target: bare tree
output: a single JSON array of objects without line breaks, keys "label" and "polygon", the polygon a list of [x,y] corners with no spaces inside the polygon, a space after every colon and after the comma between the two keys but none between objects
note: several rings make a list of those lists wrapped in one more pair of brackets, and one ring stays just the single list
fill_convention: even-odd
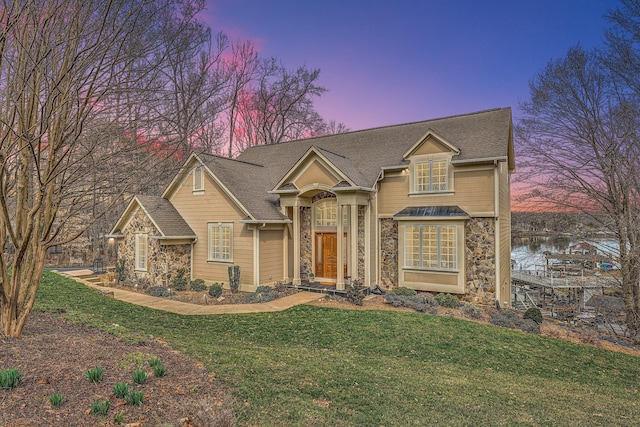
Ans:
[{"label": "bare tree", "polygon": [[[182,4],[180,0],[27,0],[18,2],[3,0],[0,10],[0,241],[13,248],[0,256],[0,331],[8,337],[19,337],[36,296],[47,248],[75,238],[110,206],[135,178],[146,175],[162,157],[152,150],[163,139],[149,114],[150,109],[138,108],[133,104],[146,104],[157,97],[151,78],[163,63],[158,33],[163,14],[179,11]],[[135,167],[118,170],[110,182],[103,173],[129,162],[136,158]],[[87,219],[88,208],[95,209],[95,217]]]},{"label": "bare tree", "polygon": [[544,207],[590,214],[616,235],[620,250],[621,283],[626,305],[626,324],[637,338],[640,328],[640,199],[637,172],[640,167],[640,112],[633,91],[612,73],[602,52],[584,50],[574,46],[563,59],[551,61],[542,72],[535,77],[530,85],[530,100],[522,105],[524,116],[517,126],[516,134],[521,151],[520,174],[528,184],[525,198]]}]

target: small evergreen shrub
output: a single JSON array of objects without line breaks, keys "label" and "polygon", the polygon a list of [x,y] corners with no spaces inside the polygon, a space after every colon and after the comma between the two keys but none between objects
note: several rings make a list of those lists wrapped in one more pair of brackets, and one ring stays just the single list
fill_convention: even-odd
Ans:
[{"label": "small evergreen shrub", "polygon": [[144,398],[144,394],[141,392],[137,390],[131,390],[131,391],[125,398],[126,403],[132,405],[137,406],[141,406],[143,402]]},{"label": "small evergreen shrub", "polygon": [[396,295],[401,296],[412,296],[417,294],[418,293],[414,290],[406,287],[398,287],[390,291]]},{"label": "small evergreen shrub", "polygon": [[145,370],[137,370],[133,372],[132,377],[133,381],[137,384],[138,384],[142,385],[146,383],[148,376]]},{"label": "small evergreen shrub", "polygon": [[543,322],[543,317],[541,311],[537,308],[533,307],[526,310],[523,316],[523,319],[528,319],[532,320],[538,324],[542,324]]},{"label": "small evergreen shrub", "polygon": [[210,287],[208,292],[210,296],[214,298],[218,298],[222,295],[223,291],[223,287],[221,283],[215,282]]},{"label": "small evergreen shrub", "polygon": [[250,294],[246,295],[245,300],[246,303],[258,303],[271,301],[278,298],[279,294],[275,290],[269,286],[258,286],[255,292]]},{"label": "small evergreen shrub", "polygon": [[502,327],[513,329],[519,329],[525,332],[539,334],[540,332],[540,325],[532,319],[521,319],[516,311],[503,309],[499,312],[490,318],[490,323]]},{"label": "small evergreen shrub", "polygon": [[19,369],[15,368],[9,368],[5,370],[0,370],[0,389],[12,389],[17,387],[21,384],[22,380],[22,373]]},{"label": "small evergreen shrub", "polygon": [[129,392],[129,386],[127,383],[119,382],[114,385],[113,390],[114,393],[117,398],[123,399]]},{"label": "small evergreen shrub", "polygon": [[61,405],[63,399],[63,395],[59,393],[55,393],[51,395],[50,394],[49,401],[52,407],[59,408]]},{"label": "small evergreen shrub", "polygon": [[497,326],[512,329],[514,329],[516,326],[514,322],[509,316],[505,316],[502,311],[496,314],[491,316],[489,322],[494,325]]},{"label": "small evergreen shrub", "polygon": [[283,293],[287,291],[288,287],[287,288],[288,282],[287,282],[283,280],[281,281],[276,281],[273,288],[276,292],[281,293]]},{"label": "small evergreen shrub", "polygon": [[118,283],[124,282],[126,273],[125,266],[125,259],[120,259],[116,261],[115,269],[116,277]]},{"label": "small evergreen shrub", "polygon": [[171,292],[170,292],[169,288],[160,286],[153,286],[155,287],[150,287],[147,291],[148,294],[152,296],[159,297],[167,297],[171,296]]},{"label": "small evergreen shrub", "polygon": [[185,269],[178,269],[176,275],[172,280],[172,284],[174,289],[178,291],[182,291],[186,290],[188,282],[188,278],[184,277],[185,273]]},{"label": "small evergreen shrub", "polygon": [[442,293],[435,296],[435,299],[440,306],[445,307],[451,308],[455,308],[459,307],[460,303],[460,302],[457,296],[450,294],[442,294]]},{"label": "small evergreen shrub", "polygon": [[99,383],[102,379],[104,371],[104,369],[100,367],[95,367],[85,372],[85,375],[91,383]]},{"label": "small evergreen shrub", "polygon": [[161,364],[158,364],[153,366],[154,374],[155,377],[160,378],[158,377],[162,377],[165,375],[166,371],[165,367]]},{"label": "small evergreen shrub", "polygon": [[410,308],[422,313],[435,314],[435,308],[437,305],[433,296],[429,293],[417,293],[414,295],[398,295],[393,292],[388,292],[384,297],[385,302],[395,307],[405,307]]},{"label": "small evergreen shrub", "polygon": [[538,324],[535,320],[529,319],[524,319],[520,321],[518,325],[521,330],[528,333],[539,334],[540,334],[540,324]]},{"label": "small evergreen shrub", "polygon": [[191,291],[198,292],[199,292],[203,291],[207,289],[205,282],[203,279],[196,279],[192,281],[191,280],[190,287]]},{"label": "small evergreen shrub", "polygon": [[362,306],[364,300],[366,288],[362,286],[360,280],[354,280],[346,287],[346,296],[347,300],[356,305]]},{"label": "small evergreen shrub", "polygon": [[106,415],[110,407],[110,401],[108,400],[97,400],[91,403],[91,413],[99,415],[104,416]]},{"label": "small evergreen shrub", "polygon": [[228,269],[229,283],[230,289],[233,294],[238,293],[239,289],[240,281],[240,266],[236,265],[232,266],[229,266]]},{"label": "small evergreen shrub", "polygon": [[483,309],[472,304],[466,303],[461,307],[461,312],[467,317],[473,319],[481,319],[484,315],[484,311]]}]

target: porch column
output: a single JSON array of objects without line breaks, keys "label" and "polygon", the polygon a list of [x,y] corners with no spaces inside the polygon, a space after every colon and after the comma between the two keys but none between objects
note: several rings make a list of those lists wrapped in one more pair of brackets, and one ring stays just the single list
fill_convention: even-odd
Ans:
[{"label": "porch column", "polygon": [[350,243],[350,253],[349,270],[352,281],[358,279],[359,279],[358,270],[358,237],[359,239],[358,230],[358,208],[357,204],[351,204],[349,209],[350,209],[349,229]]},{"label": "porch column", "polygon": [[290,281],[288,276],[289,270],[289,245],[288,241],[289,235],[289,224],[285,224],[282,237],[283,241],[283,255],[282,253],[283,261],[283,280],[286,282]]},{"label": "porch column", "polygon": [[365,231],[364,262],[364,270],[365,274],[364,281],[364,285],[368,287],[371,286],[371,201],[368,201],[365,207],[365,214],[364,223]]},{"label": "porch column", "polygon": [[300,272],[300,248],[301,244],[300,240],[301,236],[300,211],[300,206],[293,206],[293,268],[293,276],[293,285],[301,285]]},{"label": "porch column", "polygon": [[337,205],[337,217],[336,221],[337,229],[337,271],[336,290],[345,290],[344,273],[344,258],[343,249],[344,245],[343,214],[343,207],[339,202]]}]

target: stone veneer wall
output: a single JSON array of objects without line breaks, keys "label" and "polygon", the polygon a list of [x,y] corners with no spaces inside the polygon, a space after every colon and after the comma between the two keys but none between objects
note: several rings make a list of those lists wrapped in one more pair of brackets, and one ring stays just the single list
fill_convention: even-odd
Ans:
[{"label": "stone veneer wall", "polygon": [[490,304],[495,300],[496,282],[495,221],[491,218],[472,218],[466,221],[465,228],[466,286],[466,293],[470,296],[478,303],[483,303]]},{"label": "stone veneer wall", "polygon": [[388,288],[396,287],[398,284],[398,222],[390,218],[380,219],[380,262],[381,286]]},{"label": "stone veneer wall", "polygon": [[358,209],[358,231],[357,235],[358,243],[358,277],[364,285],[365,269],[365,206],[359,204]]},{"label": "stone veneer wall", "polygon": [[302,280],[308,280],[309,276],[312,272],[312,214],[312,207],[300,207],[300,214],[300,276]]},{"label": "stone veneer wall", "polygon": [[[190,278],[190,258],[191,252],[190,244],[170,245],[163,245],[157,240],[150,237],[159,235],[158,231],[142,209],[138,209],[131,221],[123,231],[124,237],[119,244],[118,252],[120,259],[125,259],[125,285],[145,289],[151,286],[169,286],[178,269],[185,269],[185,277]],[[147,271],[135,271],[135,236],[138,232],[148,234]]]}]

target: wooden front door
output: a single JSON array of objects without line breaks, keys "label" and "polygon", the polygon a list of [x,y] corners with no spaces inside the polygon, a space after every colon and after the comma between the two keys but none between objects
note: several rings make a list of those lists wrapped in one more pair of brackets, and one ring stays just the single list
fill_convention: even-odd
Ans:
[{"label": "wooden front door", "polygon": [[[315,244],[316,263],[315,270],[315,276],[317,277],[337,279],[337,233],[327,232],[323,232],[321,233],[316,233]],[[345,264],[345,275],[346,273],[346,262]]]}]

